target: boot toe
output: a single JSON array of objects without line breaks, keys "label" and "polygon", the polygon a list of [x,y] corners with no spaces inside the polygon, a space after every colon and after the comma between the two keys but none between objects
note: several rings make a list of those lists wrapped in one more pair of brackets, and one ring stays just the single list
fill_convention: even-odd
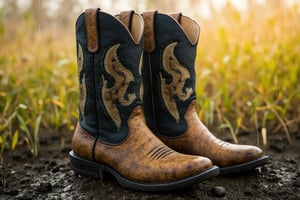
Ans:
[{"label": "boot toe", "polygon": [[250,162],[251,161],[261,157],[263,155],[263,151],[259,147],[253,146],[244,146],[245,148],[246,149],[242,150],[241,154],[242,156],[240,160],[241,160],[240,163]]},{"label": "boot toe", "polygon": [[[178,167],[181,168],[179,171],[182,171],[186,172],[182,175],[185,177],[194,176],[192,175],[198,174],[207,170],[213,167],[212,161],[209,159],[205,157],[197,156],[192,156],[191,159],[184,163],[178,163]],[[183,178],[182,176],[181,178]]]},{"label": "boot toe", "polygon": [[197,162],[198,168],[200,167],[204,170],[211,168],[213,165],[212,161],[208,158],[204,157],[199,157],[194,161]]},{"label": "boot toe", "polygon": [[235,156],[228,157],[227,161],[229,161],[221,166],[220,167],[220,174],[222,175],[227,174],[238,173],[244,171],[250,170],[263,165],[267,163],[268,159],[268,156],[264,156],[263,151],[259,147],[247,145],[237,145],[237,151],[235,151]]},{"label": "boot toe", "polygon": [[[162,169],[165,173],[164,174],[165,177],[160,181],[172,181],[185,179],[189,177],[192,177],[198,174],[204,173],[208,170],[213,168],[214,167],[211,160],[205,157],[189,155],[182,154],[177,152],[172,156],[171,156],[165,160],[163,159],[160,161],[161,165],[157,168],[160,172]],[[157,172],[158,177],[155,179],[158,180],[159,175],[161,178],[161,173]],[[152,177],[155,175],[153,174],[150,176]]]}]

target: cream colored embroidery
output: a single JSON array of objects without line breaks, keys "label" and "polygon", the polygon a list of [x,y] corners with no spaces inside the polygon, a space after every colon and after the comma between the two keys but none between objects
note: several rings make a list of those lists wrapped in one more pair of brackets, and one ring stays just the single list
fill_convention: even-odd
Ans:
[{"label": "cream colored embroidery", "polygon": [[84,119],[84,111],[86,100],[86,87],[85,78],[85,74],[84,72],[83,77],[84,78],[80,79],[80,75],[83,70],[83,51],[81,45],[78,43],[77,65],[78,65],[79,83],[79,109],[83,117],[83,121]]},{"label": "cream colored embroidery", "polygon": [[127,106],[131,104],[136,98],[135,93],[130,94],[126,94],[128,88],[131,81],[134,81],[134,76],[129,70],[125,68],[119,60],[117,53],[117,50],[120,44],[116,44],[109,49],[105,55],[104,64],[105,71],[111,76],[112,76],[114,80],[114,85],[108,89],[108,82],[102,74],[103,81],[102,94],[102,99],[106,110],[109,115],[115,123],[119,131],[121,125],[121,118],[117,107],[115,103],[117,101],[123,106]]},{"label": "cream colored embroidery", "polygon": [[[140,90],[139,92],[141,101],[143,101],[144,91],[144,84],[142,79],[141,81]],[[139,66],[139,73],[142,78],[143,59],[143,51],[141,54]]]},{"label": "cream colored embroidery", "polygon": [[184,88],[184,87],[186,80],[190,78],[190,74],[188,70],[183,66],[181,65],[174,54],[174,49],[177,44],[177,42],[173,42],[166,47],[163,53],[163,67],[166,72],[172,76],[172,80],[169,84],[165,82],[167,81],[163,77],[161,73],[160,72],[161,84],[161,91],[165,106],[167,107],[168,111],[175,119],[178,123],[180,117],[177,105],[175,99],[177,97],[181,100],[183,101],[188,99],[191,95],[194,89],[190,88]]}]

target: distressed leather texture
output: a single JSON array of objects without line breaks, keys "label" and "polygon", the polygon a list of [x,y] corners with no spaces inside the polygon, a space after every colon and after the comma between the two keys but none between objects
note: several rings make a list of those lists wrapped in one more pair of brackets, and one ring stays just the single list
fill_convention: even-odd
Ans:
[{"label": "distressed leather texture", "polygon": [[208,157],[216,165],[220,167],[226,167],[246,163],[256,159],[262,157],[263,153],[261,149],[257,147],[248,145],[238,145],[227,143],[216,138],[203,124],[199,119],[196,110],[195,79],[196,74],[194,68],[196,53],[196,48],[200,32],[200,28],[195,21],[179,13],[174,13],[169,15],[153,12],[151,13],[156,16],[150,18],[143,14],[145,23],[150,27],[154,27],[151,32],[155,35],[155,38],[148,35],[145,38],[145,44],[151,43],[155,43],[156,49],[151,52],[145,46],[144,53],[144,62],[143,75],[145,88],[144,97],[144,107],[147,123],[150,128],[163,142],[176,151],[187,154],[203,156]]},{"label": "distressed leather texture", "polygon": [[179,152],[194,155],[198,155],[207,157],[212,160],[213,164],[217,165],[220,167],[226,167],[246,163],[261,157],[263,153],[261,149],[257,147],[249,145],[238,145],[225,142],[215,137],[205,126],[199,119],[197,114],[196,107],[196,103],[194,100],[189,106],[185,114],[185,119],[187,123],[187,129],[182,135],[175,137],[165,137],[161,135],[158,136],[166,145]]},{"label": "distressed leather texture", "polygon": [[[120,144],[116,145],[108,144],[98,140],[95,146],[95,160],[100,163],[103,163],[111,167],[124,177],[135,181],[151,183],[167,182],[171,181],[180,180],[197,174],[207,169],[211,168],[212,164],[210,160],[206,158],[178,153],[168,147],[164,144],[150,131],[146,125],[144,115],[141,107],[137,106],[131,114],[127,122],[129,127],[129,132],[128,137]],[[78,124],[72,140],[73,151],[80,156],[87,159],[92,160],[92,149],[95,139],[89,134]]]},{"label": "distressed leather texture", "polygon": [[98,9],[87,9],[85,13],[86,28],[87,40],[87,47],[90,52],[94,53],[97,51],[99,47],[98,43],[97,18]]},{"label": "distressed leather texture", "polygon": [[147,11],[142,14],[142,15],[145,24],[143,25],[145,26],[144,31],[144,39],[145,37],[144,44],[144,50],[149,53],[154,51],[155,49],[155,42],[154,25],[154,18],[157,12],[155,11]]}]

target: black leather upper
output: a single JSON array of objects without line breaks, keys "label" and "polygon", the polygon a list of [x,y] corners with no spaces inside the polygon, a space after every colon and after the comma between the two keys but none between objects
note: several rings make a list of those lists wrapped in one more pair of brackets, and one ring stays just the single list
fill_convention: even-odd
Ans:
[{"label": "black leather upper", "polygon": [[[195,72],[194,65],[196,53],[196,44],[191,44],[181,26],[173,17],[164,14],[156,13],[154,18],[155,50],[150,53],[144,52],[144,64],[142,74],[145,86],[144,99],[144,108],[148,126],[157,134],[168,136],[177,136],[185,132],[186,128],[186,123],[184,118],[184,114],[189,104],[196,98],[195,91]],[[173,81],[173,74],[166,71],[163,65],[163,60],[168,58],[164,58],[163,56],[166,49],[171,44],[175,44],[174,55],[181,66],[188,70],[190,77],[184,80],[184,85],[181,91],[185,95],[188,89],[192,90],[192,92],[187,99],[182,100],[178,96],[174,95],[168,97],[175,100],[179,115],[179,119],[176,120],[169,111],[167,105],[164,101],[162,93],[162,83],[169,84]],[[173,72],[177,73],[178,71],[175,67]]]}]

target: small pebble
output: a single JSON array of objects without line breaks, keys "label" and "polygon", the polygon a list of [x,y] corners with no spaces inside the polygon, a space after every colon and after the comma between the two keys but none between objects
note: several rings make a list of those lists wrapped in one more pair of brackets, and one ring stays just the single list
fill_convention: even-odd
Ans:
[{"label": "small pebble", "polygon": [[224,187],[218,186],[214,186],[216,187],[212,187],[211,192],[215,197],[224,197],[226,194],[226,189]]}]

